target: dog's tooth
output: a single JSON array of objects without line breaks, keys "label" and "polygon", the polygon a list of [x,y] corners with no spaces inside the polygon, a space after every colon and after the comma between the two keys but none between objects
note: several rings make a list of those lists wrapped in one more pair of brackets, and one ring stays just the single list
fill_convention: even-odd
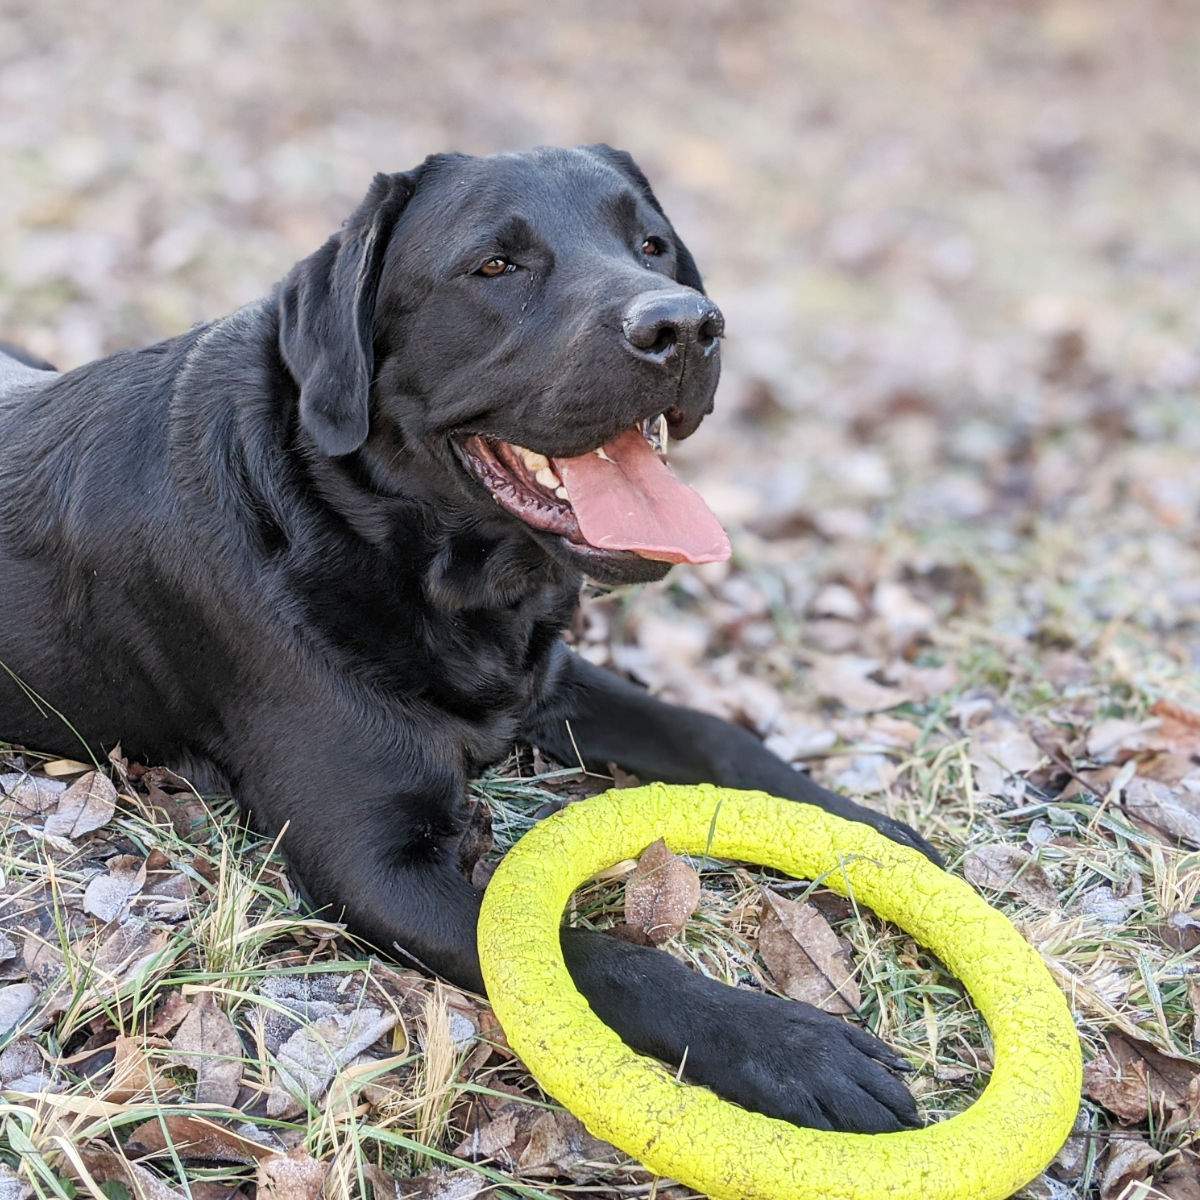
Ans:
[{"label": "dog's tooth", "polygon": [[561,481],[548,465],[537,471],[534,477],[537,483],[548,491],[553,491],[561,485]]},{"label": "dog's tooth", "polygon": [[603,447],[598,447],[592,452],[606,462],[615,462],[611,458],[605,451]]},{"label": "dog's tooth", "polygon": [[546,456],[537,452],[523,448],[520,448],[520,455],[525,466],[529,469],[532,474],[549,467],[549,461]]},{"label": "dog's tooth", "polygon": [[565,486],[559,486],[554,493],[558,498],[564,501],[569,501],[569,494]]},{"label": "dog's tooth", "polygon": [[660,414],[655,421],[654,429],[656,448],[663,459],[667,459],[669,435],[666,414]]}]

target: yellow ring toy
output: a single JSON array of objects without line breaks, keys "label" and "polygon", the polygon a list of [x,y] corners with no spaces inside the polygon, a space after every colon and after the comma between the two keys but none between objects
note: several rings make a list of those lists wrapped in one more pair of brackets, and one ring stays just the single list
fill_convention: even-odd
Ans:
[{"label": "yellow ring toy", "polygon": [[[839,819],[817,808],[753,792],[663,784],[614,791],[567,807],[532,828],[505,857],[485,893],[479,927],[479,951],[488,995],[510,1043],[543,1086],[579,1117],[590,1130],[653,1169],[720,1200],[1004,1200],[1044,1169],[1067,1137],[1078,1109],[1082,1071],[1080,1048],[1067,1004],[1040,958],[1006,919],[963,882],[864,825]],[[744,1110],[704,1088],[678,1082],[662,1065],[633,1051],[595,1016],[564,967],[559,940],[560,919],[575,888],[602,870],[639,852],[661,836],[673,850],[765,864],[800,878],[823,876],[825,884],[864,903],[933,951],[967,988],[992,1030],[995,1066],[983,1095],[964,1113],[926,1128],[871,1135],[809,1130]]]}]

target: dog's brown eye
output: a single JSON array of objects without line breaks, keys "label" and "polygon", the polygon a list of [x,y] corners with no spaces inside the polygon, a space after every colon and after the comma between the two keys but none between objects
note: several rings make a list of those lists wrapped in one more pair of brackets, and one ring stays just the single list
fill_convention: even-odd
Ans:
[{"label": "dog's brown eye", "polygon": [[508,273],[515,269],[515,265],[501,257],[495,257],[488,260],[478,269],[476,273],[486,277],[492,277]]},{"label": "dog's brown eye", "polygon": [[658,238],[650,237],[644,240],[641,249],[642,253],[647,256],[657,256],[662,254],[664,249],[662,242]]}]

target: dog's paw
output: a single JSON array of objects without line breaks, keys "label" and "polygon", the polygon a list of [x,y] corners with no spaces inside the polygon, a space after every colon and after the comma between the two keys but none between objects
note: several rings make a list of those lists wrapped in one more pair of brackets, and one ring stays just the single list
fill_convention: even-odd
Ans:
[{"label": "dog's paw", "polygon": [[944,862],[939,852],[923,837],[908,825],[885,815],[864,809],[864,813],[869,814],[869,818],[859,817],[889,839],[918,851],[939,867],[944,867]]},{"label": "dog's paw", "polygon": [[881,1041],[859,1027],[802,1003],[743,991],[735,991],[722,998],[720,1026],[689,1044],[682,1074],[744,1107],[806,1127],[861,1133],[887,1132],[920,1125],[913,1097],[892,1071],[907,1071],[909,1066]]}]

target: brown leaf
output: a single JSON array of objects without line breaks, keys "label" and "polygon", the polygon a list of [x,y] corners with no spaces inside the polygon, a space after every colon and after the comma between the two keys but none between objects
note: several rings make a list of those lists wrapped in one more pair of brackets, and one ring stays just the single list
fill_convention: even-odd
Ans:
[{"label": "brown leaf", "polygon": [[159,1155],[169,1147],[182,1159],[248,1164],[273,1156],[275,1151],[237,1133],[214,1121],[202,1117],[168,1113],[150,1119],[137,1126],[126,1143],[126,1149],[140,1156]]},{"label": "brown leaf", "polygon": [[1200,1062],[1165,1054],[1150,1044],[1115,1031],[1108,1034],[1106,1050],[1085,1066],[1083,1094],[1104,1106],[1126,1125],[1153,1119],[1157,1129],[1200,1131]]},{"label": "brown leaf", "polygon": [[1127,1190],[1131,1184],[1148,1180],[1153,1167],[1161,1160],[1162,1155],[1143,1140],[1122,1140],[1111,1145],[1100,1183],[1100,1200],[1125,1200],[1128,1194]]},{"label": "brown leaf", "polygon": [[1181,790],[1176,791],[1159,782],[1134,776],[1125,787],[1123,797],[1123,808],[1129,816],[1166,834],[1171,841],[1181,840],[1194,847],[1200,847],[1200,799]]},{"label": "brown leaf", "polygon": [[44,831],[50,835],[74,838],[101,828],[111,819],[115,811],[117,791],[106,775],[93,771],[73,783],[60,798],[56,811],[45,818]]},{"label": "brown leaf", "polygon": [[693,868],[669,850],[664,841],[660,839],[648,847],[639,858],[638,865],[627,877],[625,896],[625,920],[630,927],[642,933],[656,946],[681,932],[698,905],[701,891],[699,877]]},{"label": "brown leaf", "polygon": [[835,932],[815,907],[794,902],[763,887],[762,892],[764,901],[758,937],[759,952],[780,989],[792,998],[810,1003],[830,1013],[844,1014],[856,1011],[861,1001],[861,995],[847,962],[847,956]]},{"label": "brown leaf", "polygon": [[0,773],[0,815],[10,815],[21,818],[39,815],[55,806],[67,790],[67,785],[62,782],[24,773]]},{"label": "brown leaf", "polygon": [[178,1026],[192,1010],[192,1006],[186,1001],[179,990],[172,990],[167,995],[158,1008],[147,1031],[156,1036],[165,1036]]},{"label": "brown leaf", "polygon": [[1170,914],[1160,927],[1160,935],[1165,944],[1178,951],[1185,953],[1200,947],[1200,911],[1187,913],[1179,912]]},{"label": "brown leaf", "polygon": [[129,1162],[124,1156],[110,1146],[100,1143],[95,1143],[80,1148],[80,1156],[85,1166],[96,1182],[101,1184],[115,1182],[125,1187],[131,1195],[139,1200],[185,1200],[182,1193],[170,1187],[150,1171],[138,1164]]},{"label": "brown leaf", "polygon": [[196,1071],[196,1102],[233,1106],[236,1101],[243,1074],[243,1048],[236,1030],[229,1018],[217,1007],[210,992],[201,992],[171,1042],[173,1053],[170,1060]]},{"label": "brown leaf", "polygon": [[106,871],[93,877],[86,888],[83,900],[83,910],[105,922],[115,921],[125,910],[130,900],[141,891],[146,879],[146,860],[139,855],[118,855],[106,861]]},{"label": "brown leaf", "polygon": [[1025,850],[998,842],[974,849],[964,858],[963,871],[968,882],[981,889],[1008,893],[1044,911],[1051,912],[1058,908],[1057,894],[1044,869]]},{"label": "brown leaf", "polygon": [[1149,711],[1161,721],[1159,740],[1172,752],[1194,756],[1200,755],[1200,712],[1173,701],[1161,699]]},{"label": "brown leaf", "polygon": [[315,1160],[300,1146],[285,1154],[276,1154],[259,1161],[257,1171],[258,1200],[317,1200],[321,1195],[323,1183],[330,1164]]},{"label": "brown leaf", "polygon": [[179,1089],[171,1079],[163,1073],[160,1063],[166,1062],[161,1054],[152,1055],[152,1051],[161,1051],[167,1044],[164,1039],[123,1036],[118,1036],[113,1043],[115,1053],[111,1080],[104,1092],[104,1099],[123,1104],[136,1096],[151,1097],[159,1099],[176,1094]]},{"label": "brown leaf", "polygon": [[523,1175],[548,1178],[568,1174],[578,1182],[592,1172],[579,1173],[583,1163],[612,1163],[622,1157],[612,1146],[591,1135],[577,1118],[565,1111],[544,1109],[519,1101],[502,1102],[491,1118],[484,1121],[459,1143],[454,1152],[458,1156],[472,1160],[495,1160],[519,1168]]},{"label": "brown leaf", "polygon": [[1170,1164],[1157,1180],[1157,1186],[1169,1200],[1200,1200],[1200,1153],[1183,1150],[1178,1158]]}]

